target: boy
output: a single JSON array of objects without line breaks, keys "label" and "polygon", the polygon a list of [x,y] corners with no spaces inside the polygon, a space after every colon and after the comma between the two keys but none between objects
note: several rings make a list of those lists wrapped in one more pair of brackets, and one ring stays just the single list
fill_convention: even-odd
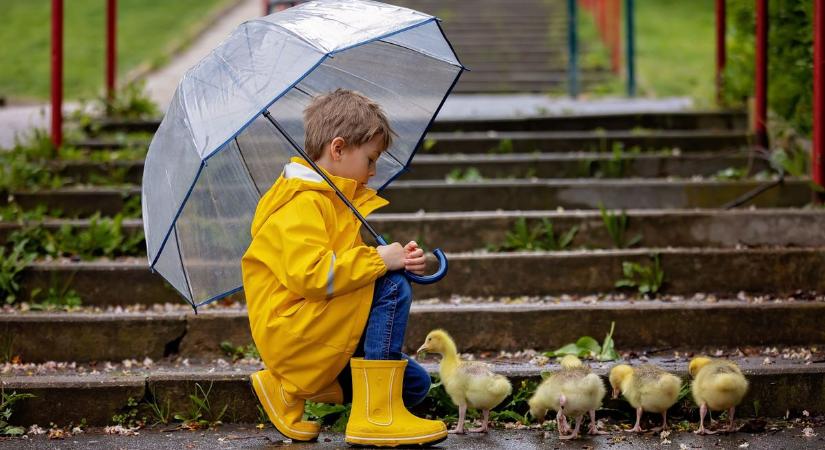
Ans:
[{"label": "boy", "polygon": [[[350,444],[390,446],[433,443],[447,438],[446,426],[441,422],[417,418],[405,409],[423,400],[431,382],[426,370],[401,352],[411,300],[411,289],[401,270],[422,274],[425,267],[425,255],[415,242],[374,247],[365,245],[359,235],[360,223],[324,180],[302,158],[293,158],[271,189],[261,198],[252,225],[252,243],[241,261],[252,335],[267,369],[251,375],[253,387],[271,421],[282,434],[294,440],[316,440],[320,424],[302,420],[305,401],[336,403],[353,402],[345,438]],[[315,98],[304,112],[306,152],[364,216],[388,203],[365,185],[374,172],[379,155],[390,146],[393,132],[379,105],[361,94],[341,89]]]}]

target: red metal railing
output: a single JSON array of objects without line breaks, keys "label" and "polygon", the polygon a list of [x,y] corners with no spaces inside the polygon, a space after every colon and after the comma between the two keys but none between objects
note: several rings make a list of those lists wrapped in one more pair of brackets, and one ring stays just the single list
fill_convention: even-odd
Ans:
[{"label": "red metal railing", "polygon": [[[823,155],[825,155],[825,136],[822,135],[825,131],[825,0],[815,0],[814,7],[814,24],[813,28],[814,40],[814,62],[813,89],[814,93],[813,106],[813,145],[811,162],[812,180],[821,187],[825,186],[825,165],[823,165]],[[818,200],[823,201],[822,195],[818,195]]]},{"label": "red metal railing", "polygon": [[63,87],[62,83],[63,75],[63,0],[52,0],[51,7],[52,8],[51,27],[51,137],[53,145],[58,149],[62,142],[62,111]]},{"label": "red metal railing", "polygon": [[116,34],[117,12],[117,0],[107,0],[106,29],[106,99],[110,102],[115,98],[116,77]]},{"label": "red metal railing", "polygon": [[594,17],[600,39],[608,50],[610,55],[612,71],[617,74],[621,72],[621,57],[622,43],[621,39],[622,19],[622,8],[621,4],[622,0],[579,0],[579,5],[587,11]]}]

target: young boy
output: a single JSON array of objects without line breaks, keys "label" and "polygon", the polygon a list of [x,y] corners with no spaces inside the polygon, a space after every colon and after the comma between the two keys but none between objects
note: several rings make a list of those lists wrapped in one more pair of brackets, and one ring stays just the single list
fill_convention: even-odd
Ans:
[{"label": "young boy", "polygon": [[[401,352],[411,301],[411,289],[401,270],[422,274],[425,268],[424,252],[414,242],[374,247],[366,246],[359,235],[361,224],[325,181],[302,158],[293,158],[270,190],[260,199],[252,225],[252,242],[241,263],[252,335],[267,369],[251,375],[253,387],[272,423],[282,434],[294,440],[308,441],[318,438],[319,423],[302,420],[305,401],[332,403],[353,402],[345,439],[352,444],[390,446],[433,443],[447,438],[444,422],[420,419],[406,410],[424,399],[431,383],[426,370]],[[304,112],[306,152],[364,216],[388,203],[365,184],[375,174],[378,156],[390,146],[393,132],[379,105],[361,94],[341,89],[315,98]]]}]

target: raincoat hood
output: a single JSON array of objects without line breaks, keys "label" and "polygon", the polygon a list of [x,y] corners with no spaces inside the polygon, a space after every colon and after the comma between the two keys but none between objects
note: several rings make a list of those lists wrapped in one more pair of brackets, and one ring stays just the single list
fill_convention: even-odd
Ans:
[{"label": "raincoat hood", "polygon": [[[301,192],[308,191],[328,192],[334,196],[334,191],[313,168],[300,157],[293,157],[285,166],[282,174],[273,186],[260,200],[251,227],[253,239],[271,215]],[[354,180],[333,175],[322,168],[324,172],[359,211],[365,217],[375,210],[389,204],[386,200],[379,196],[375,190],[360,184]],[[343,207],[343,202],[336,200]]]}]

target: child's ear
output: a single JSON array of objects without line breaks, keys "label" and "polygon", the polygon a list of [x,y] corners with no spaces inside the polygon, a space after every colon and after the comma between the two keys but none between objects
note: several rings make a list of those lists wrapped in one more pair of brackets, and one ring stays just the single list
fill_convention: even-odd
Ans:
[{"label": "child's ear", "polygon": [[335,137],[330,143],[330,150],[333,161],[340,161],[344,150],[346,146],[346,142],[343,138],[339,137]]}]

